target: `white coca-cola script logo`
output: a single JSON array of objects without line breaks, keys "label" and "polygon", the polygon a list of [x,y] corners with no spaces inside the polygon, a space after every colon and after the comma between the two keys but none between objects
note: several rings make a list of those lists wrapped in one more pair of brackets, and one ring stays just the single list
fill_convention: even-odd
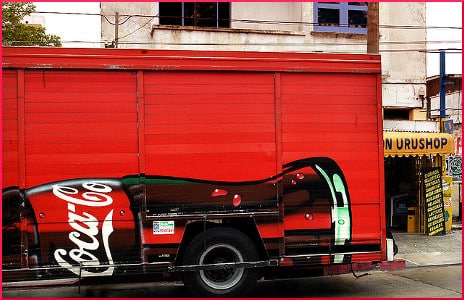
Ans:
[{"label": "white coca-cola script logo", "polygon": [[[101,233],[103,244],[109,267],[104,270],[96,269],[92,272],[85,269],[85,267],[102,266],[101,261],[91,252],[100,249],[100,243],[98,239],[99,229],[99,222],[97,218],[85,210],[91,207],[100,207],[103,209],[111,205],[113,201],[112,197],[107,194],[113,191],[111,187],[100,182],[89,182],[83,183],[82,186],[86,191],[80,194],[78,189],[57,184],[53,186],[53,194],[59,198],[67,202],[68,214],[68,223],[73,230],[69,234],[69,240],[75,244],[76,248],[70,250],[60,249],[55,249],[54,256],[59,265],[82,277],[107,275],[111,275],[114,270],[112,257],[109,245],[109,237],[113,231],[112,219],[113,217],[113,209],[109,209],[101,226]],[[79,266],[83,266],[82,270]]]}]

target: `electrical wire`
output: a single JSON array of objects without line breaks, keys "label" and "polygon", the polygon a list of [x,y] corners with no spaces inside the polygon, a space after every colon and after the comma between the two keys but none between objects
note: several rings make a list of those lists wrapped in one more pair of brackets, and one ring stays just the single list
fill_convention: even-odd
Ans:
[{"label": "electrical wire", "polygon": [[131,35],[136,32],[143,28],[152,21],[153,18],[150,19],[143,25],[131,32],[121,37],[118,37],[118,42],[122,39],[126,38],[127,36]]},{"label": "electrical wire", "polygon": [[[148,45],[160,47],[177,47],[181,46],[200,47],[212,47],[216,46],[227,47],[241,47],[239,48],[247,47],[251,49],[255,47],[271,46],[275,48],[280,47],[288,49],[293,49],[293,51],[308,52],[342,53],[355,54],[365,53],[364,49],[332,49],[320,48],[320,46],[328,46],[327,44],[321,43],[309,43],[305,44],[295,43],[252,43],[254,44],[246,43],[204,43],[198,42],[194,43],[182,42],[157,42],[156,44],[151,42],[129,41],[120,41],[118,38],[118,45],[124,45],[141,46]],[[383,49],[379,49],[379,53],[405,53],[409,52],[426,53],[437,53],[444,51],[450,54],[462,54],[462,49],[450,48],[432,49],[428,50],[421,48],[399,49],[400,48],[392,49]],[[80,43],[100,45],[105,45],[110,41],[80,41],[68,40],[66,41],[62,41],[63,44],[70,43]],[[367,44],[352,44],[352,46],[364,46]],[[334,46],[340,44],[333,44]]]},{"label": "electrical wire", "polygon": [[[292,25],[315,26],[319,25],[319,23],[312,22],[298,21],[267,20],[245,19],[235,19],[229,18],[227,19],[218,19],[221,20],[227,20],[233,23],[245,23],[258,24],[281,25]],[[427,30],[435,29],[452,30],[462,30],[462,26],[433,26],[411,25],[397,25],[379,24],[379,28],[384,29],[398,29]],[[116,24],[109,21],[108,16],[113,17],[116,15],[110,14],[105,15],[98,13],[61,12],[45,11],[35,11],[32,13],[41,14],[55,14],[74,15],[97,16],[105,18],[106,21],[112,25]],[[124,23],[130,18],[160,18],[159,15],[131,14],[120,14],[119,17],[127,17]],[[168,18],[178,18],[178,16],[162,16]],[[336,27],[348,27],[348,25],[342,25]],[[364,29],[367,24],[366,24],[362,24]],[[209,18],[203,18],[206,20]]]},{"label": "electrical wire", "polygon": [[119,23],[114,22],[114,23],[109,20],[107,16],[103,15],[101,15],[109,24],[114,26],[117,25],[121,25],[125,24],[128,20],[132,18],[134,16],[127,16],[127,18],[123,21],[121,23],[117,22]]},{"label": "electrical wire", "polygon": [[[136,29],[122,36],[117,38],[119,44],[134,45],[151,45],[156,44],[151,42],[127,41],[120,41],[131,35],[145,27],[156,18],[160,18],[159,15],[129,14],[121,14],[118,16],[126,18],[118,23],[110,21],[109,17],[114,17],[117,15],[94,13],[70,12],[36,11],[33,13],[42,14],[77,15],[94,16],[102,17],[108,24],[113,26],[118,25],[123,25],[133,18],[148,18],[147,22],[140,26]],[[415,46],[420,45],[425,47],[433,45],[448,44],[448,49],[429,49],[410,47],[406,49],[379,49],[380,52],[419,52],[434,53],[438,51],[454,51],[451,53],[462,53],[462,48],[450,48],[449,44],[457,44],[462,45],[462,40],[445,40],[437,41],[420,40],[416,41],[379,41],[379,45],[390,46],[410,45]],[[250,47],[259,46],[288,47],[297,47],[340,46],[340,43],[320,43],[316,42],[308,43],[235,43],[177,43],[161,42],[157,41],[156,46],[246,46]],[[309,22],[293,21],[257,20],[245,19],[227,19],[232,23],[242,23],[272,25],[288,25],[313,26],[319,24]],[[462,27],[454,26],[432,26],[410,25],[379,25],[379,29],[424,30],[462,30]],[[108,42],[82,41],[60,41],[63,43],[85,43],[104,44]],[[351,43],[344,43],[345,46],[365,46],[365,42],[358,43],[355,42]],[[353,51],[358,54],[361,51],[351,50],[344,50],[339,52],[349,53]],[[328,52],[326,48],[323,52]],[[333,53],[338,51],[329,51]]]}]

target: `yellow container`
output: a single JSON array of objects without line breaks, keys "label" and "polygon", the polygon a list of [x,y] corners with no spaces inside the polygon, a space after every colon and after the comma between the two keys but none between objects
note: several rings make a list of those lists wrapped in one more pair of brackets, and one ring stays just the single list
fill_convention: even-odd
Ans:
[{"label": "yellow container", "polygon": [[407,232],[410,233],[416,233],[419,231],[418,216],[418,207],[409,207],[408,210],[407,228]]},{"label": "yellow container", "polygon": [[451,232],[452,228],[452,207],[450,206],[445,206],[444,209],[445,209],[444,214],[445,212],[445,225],[446,233],[447,233]]}]

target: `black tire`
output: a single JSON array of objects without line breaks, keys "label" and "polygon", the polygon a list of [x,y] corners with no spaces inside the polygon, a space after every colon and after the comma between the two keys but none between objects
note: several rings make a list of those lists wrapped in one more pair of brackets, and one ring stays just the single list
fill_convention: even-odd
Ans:
[{"label": "black tire", "polygon": [[393,240],[393,244],[394,256],[398,253],[398,247],[394,239],[394,237],[391,231],[389,230],[387,230],[387,238],[389,238]]},{"label": "black tire", "polygon": [[[255,246],[246,235],[232,228],[214,228],[206,231],[197,236],[191,241],[186,250],[182,263],[184,265],[196,265],[229,262],[248,262],[257,261],[259,256]],[[191,293],[196,296],[211,297],[238,297],[243,296],[252,290],[255,285],[258,278],[258,270],[254,268],[228,268],[230,269],[206,270],[191,272],[186,272],[182,275],[184,284]]]}]

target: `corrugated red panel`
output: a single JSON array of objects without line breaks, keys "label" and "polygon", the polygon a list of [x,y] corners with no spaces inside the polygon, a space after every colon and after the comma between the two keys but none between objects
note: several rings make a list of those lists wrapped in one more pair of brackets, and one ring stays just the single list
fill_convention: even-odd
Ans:
[{"label": "corrugated red panel", "polygon": [[265,178],[277,173],[274,104],[274,74],[218,72],[146,72],[144,76],[145,88],[145,117],[146,173],[216,180],[251,180]]},{"label": "corrugated red panel", "polygon": [[292,53],[252,52],[239,51],[237,52],[219,51],[162,50],[130,49],[82,49],[60,48],[12,47],[5,47],[3,51],[3,67],[52,68],[61,69],[65,68],[80,69],[137,70],[157,70],[220,71],[234,71],[297,72],[360,73],[380,73],[380,56],[371,56],[355,54]]},{"label": "corrugated red panel", "polygon": [[377,77],[373,75],[359,74],[294,74],[286,73],[281,75],[282,95],[282,123],[283,159],[284,163],[304,157],[312,157],[325,156],[332,158],[339,164],[346,178],[351,199],[353,242],[380,237],[379,207],[378,202],[380,198],[380,186],[378,154],[378,128]]},{"label": "corrugated red panel", "polygon": [[[75,176],[116,176],[139,172],[139,163],[143,173],[203,178],[208,179],[238,180],[255,179],[273,175],[280,170],[280,164],[310,156],[327,156],[335,159],[345,171],[353,198],[368,203],[379,191],[374,189],[375,181],[366,188],[357,188],[358,183],[379,177],[368,170],[378,170],[378,84],[376,77],[380,70],[379,56],[279,53],[124,50],[80,49],[6,48],[3,54],[4,75],[12,67],[26,67],[25,124],[25,149],[28,185]],[[17,152],[7,150],[17,147],[12,131],[4,131],[4,160]],[[5,129],[15,125],[15,121],[4,117],[3,122]],[[142,91],[136,91],[136,75],[143,79]],[[142,114],[137,115],[137,96],[143,102]],[[145,134],[137,138],[137,121],[143,122],[138,126]],[[136,159],[140,148],[143,160]],[[93,70],[83,71],[80,67]],[[176,68],[182,71],[168,71]]]},{"label": "corrugated red panel", "polygon": [[376,239],[380,239],[381,235],[381,229],[382,225],[379,217],[381,213],[380,210],[380,203],[373,203],[371,204],[354,204],[351,210],[352,214],[351,219],[352,225],[353,243],[374,243],[373,240]]},{"label": "corrugated red panel", "polygon": [[17,71],[13,70],[3,70],[2,77],[2,175],[2,187],[19,186],[19,166],[18,143],[18,105],[17,96],[18,78]]},{"label": "corrugated red panel", "polygon": [[135,75],[130,72],[88,71],[31,70],[25,72],[25,144],[27,185],[31,186],[62,179],[85,177],[120,177],[125,175],[138,173],[137,106],[136,102]]},{"label": "corrugated red panel", "polygon": [[[282,84],[282,135],[283,141],[284,163],[300,158],[300,153],[304,152],[309,156],[330,156],[338,162],[343,161],[348,157],[352,159],[359,159],[359,153],[377,153],[377,108],[376,79],[375,75],[337,74],[290,74],[284,73],[281,78]],[[377,162],[377,157],[371,157],[372,161]],[[366,163],[365,158],[362,163]]]}]

